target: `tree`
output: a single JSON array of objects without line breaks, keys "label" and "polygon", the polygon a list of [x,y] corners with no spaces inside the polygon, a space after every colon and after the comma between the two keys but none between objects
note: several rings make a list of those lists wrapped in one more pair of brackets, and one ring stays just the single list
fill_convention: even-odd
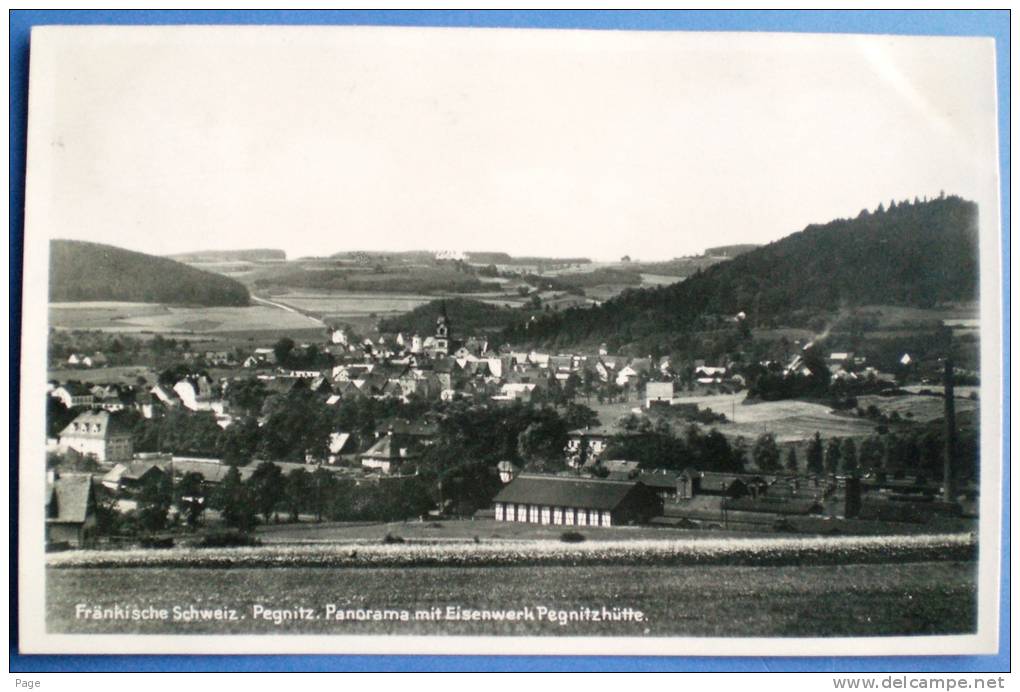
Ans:
[{"label": "tree", "polygon": [[820,474],[824,472],[823,453],[823,445],[820,434],[816,432],[808,447],[807,456],[807,470],[811,473],[816,474]]},{"label": "tree", "polygon": [[827,444],[825,452],[825,469],[827,473],[834,474],[838,472],[841,464],[842,446],[838,438],[830,438]]},{"label": "tree", "polygon": [[564,422],[569,430],[575,430],[599,425],[599,419],[595,411],[584,405],[572,402],[568,402],[563,416]]},{"label": "tree", "polygon": [[273,350],[277,364],[284,365],[287,361],[295,346],[295,342],[291,339],[287,337],[283,337],[274,344]]},{"label": "tree", "polygon": [[762,471],[766,472],[777,471],[780,467],[780,452],[773,433],[764,433],[757,438],[752,450],[752,457],[757,468]]},{"label": "tree", "polygon": [[853,438],[848,437],[843,440],[841,453],[842,459],[842,470],[844,474],[851,475],[856,475],[858,468],[858,459],[857,450]]},{"label": "tree", "polygon": [[274,463],[266,461],[259,464],[248,481],[255,508],[262,516],[265,522],[268,523],[272,514],[284,495],[283,475],[281,469]]},{"label": "tree", "polygon": [[799,468],[796,450],[796,447],[790,446],[788,450],[786,462],[786,469],[792,473],[797,473]]},{"label": "tree", "polygon": [[260,411],[267,396],[268,392],[263,381],[256,378],[249,378],[230,382],[225,391],[225,398],[232,406],[250,415],[256,414]]},{"label": "tree", "polygon": [[249,416],[236,421],[221,434],[218,444],[218,452],[224,463],[233,466],[245,466],[252,460],[258,446],[261,434],[257,418]]},{"label": "tree", "polygon": [[249,490],[241,480],[240,474],[236,466],[231,466],[225,475],[216,494],[217,503],[224,521],[230,527],[244,531],[250,531],[256,523],[256,514],[254,502]]},{"label": "tree", "polygon": [[168,515],[173,500],[170,476],[162,473],[150,473],[145,479],[138,497],[138,513],[139,525],[143,530],[151,533],[163,530],[167,527]]},{"label": "tree", "polygon": [[859,466],[866,471],[881,469],[885,453],[885,447],[880,437],[876,436],[870,436],[862,441],[859,451],[858,458]]},{"label": "tree", "polygon": [[557,461],[564,462],[563,450],[566,443],[566,427],[558,416],[554,420],[550,418],[530,423],[518,436],[518,454],[523,460],[536,463],[540,468]]},{"label": "tree", "polygon": [[180,513],[185,519],[188,526],[193,529],[197,526],[205,507],[204,477],[199,472],[188,472],[176,483],[174,490],[175,497],[174,499]]},{"label": "tree", "polygon": [[312,475],[302,468],[297,468],[290,472],[286,478],[284,494],[284,499],[290,514],[291,521],[298,522],[300,511],[307,506],[309,499],[313,493],[313,480]]},{"label": "tree", "polygon": [[337,484],[334,475],[318,466],[312,473],[310,479],[309,510],[315,514],[317,521],[322,521],[323,515],[327,511],[329,499],[333,496]]}]

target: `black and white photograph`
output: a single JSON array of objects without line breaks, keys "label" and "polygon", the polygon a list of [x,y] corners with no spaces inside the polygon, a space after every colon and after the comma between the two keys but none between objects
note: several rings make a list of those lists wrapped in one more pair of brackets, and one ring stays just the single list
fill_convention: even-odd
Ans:
[{"label": "black and white photograph", "polygon": [[49,26],[33,30],[29,91],[21,359],[19,539],[21,649],[31,653],[525,653],[672,655],[973,654],[997,651],[1002,479],[1000,212],[994,41],[984,38],[879,35],[299,26]]}]

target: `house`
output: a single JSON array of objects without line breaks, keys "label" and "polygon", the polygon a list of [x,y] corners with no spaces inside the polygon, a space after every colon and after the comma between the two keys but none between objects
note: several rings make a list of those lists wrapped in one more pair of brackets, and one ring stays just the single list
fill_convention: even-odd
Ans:
[{"label": "house", "polygon": [[726,374],[727,368],[723,366],[712,366],[702,365],[696,367],[694,371],[694,376],[698,383],[703,384],[715,384],[720,383]]},{"label": "house", "polygon": [[56,388],[49,395],[58,399],[67,408],[84,407],[91,406],[94,402],[94,395],[88,388],[77,382],[68,382]]},{"label": "house", "polygon": [[500,461],[497,465],[497,469],[501,482],[505,484],[510,482],[517,476],[521,468],[509,461]]},{"label": "house", "polygon": [[60,432],[59,445],[62,449],[72,451],[83,456],[91,456],[100,462],[130,459],[133,451],[130,431],[123,427],[118,420],[106,411],[89,411],[80,414]]},{"label": "house", "polygon": [[150,395],[157,401],[164,406],[170,408],[181,404],[181,399],[175,390],[165,386],[157,384],[150,389]]},{"label": "house", "polygon": [[688,499],[696,496],[705,495],[719,496],[734,499],[750,495],[754,497],[764,494],[767,490],[767,481],[763,477],[751,474],[732,474],[713,472],[703,472],[690,469],[686,469],[676,479],[677,491],[675,496],[679,499]]},{"label": "house", "polygon": [[177,382],[173,388],[184,407],[192,411],[211,410],[221,413],[225,410],[222,403],[214,400],[215,394],[212,381],[207,375],[191,375]]},{"label": "house", "polygon": [[494,497],[494,513],[497,521],[506,521],[569,526],[611,526],[646,522],[661,512],[661,504],[656,495],[639,482],[606,480],[532,474],[520,474]]},{"label": "house", "polygon": [[674,387],[673,382],[648,382],[646,385],[646,408],[652,408],[653,402],[671,405],[674,394]]},{"label": "house", "polygon": [[654,492],[664,501],[669,500],[675,500],[678,493],[678,475],[675,471],[671,471],[667,469],[650,469],[639,472],[630,479],[641,483]]},{"label": "house", "polygon": [[351,433],[343,432],[331,432],[329,438],[328,444],[329,458],[330,463],[336,463],[343,454],[354,452],[354,439]]},{"label": "house", "polygon": [[[606,426],[595,426],[569,431],[567,435],[567,444],[564,451],[568,458],[575,459],[582,455],[586,456],[586,462],[593,463],[599,459],[614,438],[634,434],[628,431],[622,431]],[[582,452],[582,445],[587,448],[586,452]]]},{"label": "house", "polygon": [[145,460],[117,464],[101,478],[103,486],[115,492],[126,490],[134,490],[140,488],[152,479],[164,477],[166,473],[160,465],[152,461],[143,461]]},{"label": "house", "polygon": [[104,366],[108,363],[106,356],[100,352],[93,353],[95,354],[84,356],[81,360],[81,365],[91,368],[92,367],[99,367]]},{"label": "house", "polygon": [[48,474],[46,488],[46,503],[45,538],[48,545],[64,544],[71,547],[80,548],[90,544],[96,525],[96,502],[92,476],[88,474],[72,474],[60,475],[52,471]]},{"label": "house", "polygon": [[364,467],[378,470],[384,473],[393,473],[408,461],[416,460],[419,456],[416,452],[412,451],[408,440],[401,436],[389,433],[380,439],[366,451],[361,454],[361,462]]},{"label": "house", "polygon": [[526,402],[530,401],[533,392],[538,385],[534,383],[528,383],[519,382],[515,383],[508,383],[501,385],[500,394],[492,397],[493,400],[504,401],[521,401]]}]

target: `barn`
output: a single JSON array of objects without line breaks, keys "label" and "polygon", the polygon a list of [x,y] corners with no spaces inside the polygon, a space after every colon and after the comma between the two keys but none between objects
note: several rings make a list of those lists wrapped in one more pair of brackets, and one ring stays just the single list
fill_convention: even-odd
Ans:
[{"label": "barn", "polygon": [[528,474],[520,474],[494,498],[494,513],[497,521],[503,521],[571,526],[611,526],[646,522],[661,512],[662,504],[656,493],[639,482]]},{"label": "barn", "polygon": [[52,471],[47,478],[45,534],[47,545],[63,545],[78,548],[88,545],[91,541],[96,522],[95,509],[96,505],[92,476],[87,474],[70,474],[61,476]]}]

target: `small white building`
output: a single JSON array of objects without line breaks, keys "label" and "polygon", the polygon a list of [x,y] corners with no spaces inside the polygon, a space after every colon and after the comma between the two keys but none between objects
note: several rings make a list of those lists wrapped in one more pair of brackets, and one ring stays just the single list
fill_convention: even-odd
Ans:
[{"label": "small white building", "polygon": [[674,386],[673,382],[648,382],[646,385],[646,408],[651,406],[653,402],[659,402],[671,404],[674,394]]}]

